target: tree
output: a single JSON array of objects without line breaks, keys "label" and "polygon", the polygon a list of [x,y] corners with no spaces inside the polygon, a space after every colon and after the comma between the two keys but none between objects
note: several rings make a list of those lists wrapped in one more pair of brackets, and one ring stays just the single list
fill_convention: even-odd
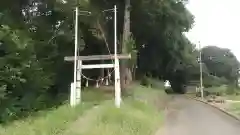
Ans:
[{"label": "tree", "polygon": [[[227,78],[226,79],[231,83],[236,84],[236,80],[237,81],[239,76],[238,71],[239,67],[239,63],[236,57],[229,49],[216,47],[217,46],[207,46],[202,49],[202,55],[203,61],[206,65],[209,70],[210,74],[214,76]],[[219,68],[220,67],[222,68]]]},{"label": "tree", "polygon": [[[121,49],[121,53],[129,53],[127,49],[129,44],[126,43],[129,42],[130,38],[131,34],[130,29],[130,0],[125,0],[124,18],[123,32],[123,36]],[[127,61],[121,61],[121,67],[120,65],[121,74],[120,79],[121,77],[121,86],[124,90],[125,89],[125,85],[130,83],[129,82],[132,80],[132,76],[131,71],[128,66],[126,62]]]},{"label": "tree", "polygon": [[142,0],[142,1],[133,2],[132,7],[132,24],[137,24],[132,26],[132,30],[137,42],[139,51],[138,72],[144,74],[150,72],[156,75],[156,73],[163,78],[171,80],[171,84],[173,83],[177,85],[176,90],[184,83],[186,83],[185,79],[180,79],[184,82],[180,82],[175,79],[176,75],[181,78],[184,77],[184,73],[187,67],[193,62],[189,59],[192,57],[192,45],[189,40],[185,37],[184,32],[186,32],[191,28],[193,21],[193,17],[189,11],[185,7],[185,1],[166,0],[160,1],[146,1]]}]

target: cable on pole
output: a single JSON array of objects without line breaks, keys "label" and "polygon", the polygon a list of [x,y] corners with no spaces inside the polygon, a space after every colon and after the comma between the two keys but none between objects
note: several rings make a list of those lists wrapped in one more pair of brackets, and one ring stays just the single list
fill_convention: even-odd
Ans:
[{"label": "cable on pole", "polygon": [[[88,81],[94,81],[98,82],[102,80],[103,81],[105,79],[109,79],[107,78],[111,77],[115,70],[114,68],[110,73],[107,74],[109,75],[100,78],[98,79],[94,79],[86,76],[82,73],[81,72],[81,76],[87,80]],[[109,54],[109,55],[113,56],[111,53],[109,46],[107,42],[105,34],[101,31],[101,33],[104,39],[107,50]],[[114,9],[106,9],[108,10],[103,10],[102,12],[114,11]],[[78,49],[78,57],[80,53]],[[113,58],[111,61],[114,62]]]}]

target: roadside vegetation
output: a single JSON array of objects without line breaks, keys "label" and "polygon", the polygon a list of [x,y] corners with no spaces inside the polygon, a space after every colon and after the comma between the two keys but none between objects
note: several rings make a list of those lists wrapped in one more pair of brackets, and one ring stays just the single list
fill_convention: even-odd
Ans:
[{"label": "roadside vegetation", "polygon": [[[234,102],[236,103],[231,103],[227,109],[227,110],[235,115],[240,119],[240,103],[238,102]],[[240,97],[239,100],[237,101],[240,101]]]},{"label": "roadside vegetation", "polygon": [[[7,135],[54,135],[71,128],[71,124],[80,116],[90,118],[88,126],[81,134],[92,135],[97,133],[89,129],[95,129],[101,134],[121,133],[126,134],[151,134],[160,120],[162,103],[163,98],[159,98],[162,93],[163,85],[153,79],[170,81],[173,92],[184,94],[189,82],[199,80],[199,52],[202,51],[202,58],[204,87],[212,89],[225,85],[233,87],[222,93],[232,96],[237,90],[237,81],[239,77],[239,63],[236,57],[229,49],[210,46],[198,49],[185,34],[194,26],[194,17],[187,8],[188,0],[1,0],[0,5],[0,126],[0,134]],[[95,89],[83,91],[83,103],[75,109],[69,108],[68,103],[70,85],[73,81],[74,64],[63,60],[67,56],[73,56],[75,39],[79,39],[77,54],[82,56],[97,55],[109,55],[114,53],[114,15],[111,9],[117,5],[117,42],[119,54],[131,54],[131,60],[120,60],[120,76],[122,90],[125,95],[122,109],[116,109],[111,106],[113,93],[103,93]],[[91,69],[82,71],[84,76],[81,81],[85,88],[88,83],[92,87],[98,84],[102,87],[108,81],[112,87],[114,83],[114,71],[110,69]],[[82,10],[78,25],[78,37],[76,37],[74,28],[75,21],[74,10],[77,6]],[[109,64],[110,60],[102,60],[97,62],[84,62],[84,64]],[[146,87],[135,86],[128,90],[129,85],[137,81]],[[98,106],[97,111],[92,111],[93,106]]]},{"label": "roadside vegetation", "polygon": [[163,123],[163,113],[164,105],[167,101],[167,97],[162,89],[157,89],[148,87],[141,86],[137,84],[133,84],[129,89],[130,93],[125,97],[123,99],[122,108],[118,109],[114,106],[113,93],[107,93],[103,90],[97,89],[88,89],[83,92],[83,103],[75,108],[71,108],[67,103],[56,108],[53,108],[46,111],[40,112],[37,115],[26,118],[27,119],[18,120],[0,127],[0,134],[3,135],[72,135],[97,135],[101,134],[108,135],[153,135],[156,131]]},{"label": "roadside vegetation", "polygon": [[99,104],[104,101],[112,98],[112,95],[107,94],[102,92],[101,90],[91,89],[87,89],[82,93],[83,99],[83,103],[75,108],[70,107],[68,102],[67,100],[64,104],[57,107],[54,107],[47,110],[41,111],[34,113],[28,117],[23,119],[13,121],[0,126],[0,134],[3,135],[57,135],[57,134],[62,132],[65,128],[73,122],[85,112],[93,107],[97,104]]},{"label": "roadside vegetation", "polygon": [[[232,86],[222,85],[223,86],[219,86],[204,88],[204,100],[211,104],[223,109],[227,111],[240,118],[240,89]],[[194,95],[199,99],[201,99],[201,94],[202,93],[198,92]],[[194,96],[192,93],[188,95]]]}]

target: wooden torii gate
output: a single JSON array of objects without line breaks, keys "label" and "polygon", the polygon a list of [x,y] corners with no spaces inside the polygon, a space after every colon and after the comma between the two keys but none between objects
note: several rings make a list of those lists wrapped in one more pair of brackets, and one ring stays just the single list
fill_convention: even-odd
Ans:
[{"label": "wooden torii gate", "polygon": [[[78,44],[78,15],[79,17],[78,11],[79,13],[78,7],[76,7],[76,11],[75,30],[75,51],[74,56],[68,56],[63,59],[66,61],[74,61],[74,83],[71,83],[71,91],[70,106],[74,106],[80,103],[81,101],[81,83],[82,69],[86,69],[105,68],[114,68],[115,78],[115,103],[116,107],[120,108],[121,98],[121,94],[120,79],[119,60],[120,59],[130,59],[132,55],[117,54],[117,9],[115,4],[113,11],[114,9],[114,54],[104,55],[81,56],[77,56]],[[114,59],[114,64],[102,64],[84,65],[82,63],[83,61],[100,60],[111,60],[109,59]],[[86,13],[90,14],[92,13],[88,12]]]}]

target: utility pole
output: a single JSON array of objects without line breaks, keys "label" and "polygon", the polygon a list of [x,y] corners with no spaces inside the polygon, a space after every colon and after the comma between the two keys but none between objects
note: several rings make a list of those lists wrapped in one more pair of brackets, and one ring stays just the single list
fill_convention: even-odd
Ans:
[{"label": "utility pole", "polygon": [[119,62],[119,59],[117,57],[117,8],[115,4],[114,9],[114,57],[115,65],[114,63],[115,69],[114,67],[115,71],[115,104],[117,108],[120,108],[121,100],[121,95],[120,80]]},{"label": "utility pole", "polygon": [[203,85],[202,81],[203,83],[202,76],[202,55],[201,44],[199,41],[199,60],[200,64],[199,62],[200,66],[200,85],[201,97],[203,101]]},{"label": "utility pole", "polygon": [[75,9],[75,40],[74,57],[74,81],[72,91],[73,92],[72,95],[74,98],[70,98],[73,99],[71,103],[74,105],[79,104],[81,100],[80,97],[81,99],[81,93],[80,89],[81,85],[81,75],[80,66],[82,65],[81,61],[77,60],[79,48],[78,45],[78,36],[79,32],[78,29],[79,15],[82,15],[87,16],[91,14],[91,12],[87,11],[79,11],[78,2]]},{"label": "utility pole", "polygon": [[[76,6],[75,13],[75,42],[74,57],[74,81],[73,86],[74,84],[73,92],[73,96],[76,97],[77,95],[77,58],[78,42],[78,16],[79,12],[78,10],[78,6]],[[74,101],[74,105],[76,105],[76,102],[79,102],[74,100],[73,103]]]}]

